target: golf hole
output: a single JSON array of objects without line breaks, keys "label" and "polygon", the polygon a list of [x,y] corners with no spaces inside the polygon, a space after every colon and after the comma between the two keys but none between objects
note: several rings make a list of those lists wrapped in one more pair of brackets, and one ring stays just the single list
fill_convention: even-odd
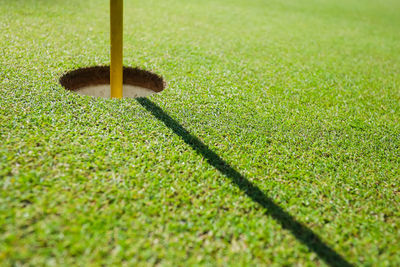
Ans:
[{"label": "golf hole", "polygon": [[[78,94],[82,95],[105,98],[110,98],[110,66],[96,66],[94,67],[90,67],[78,69],[67,73],[60,78],[60,84],[66,89]],[[129,98],[146,97],[162,91],[166,87],[166,83],[164,82],[163,78],[156,74],[137,68],[124,67],[123,72],[123,98]]]}]

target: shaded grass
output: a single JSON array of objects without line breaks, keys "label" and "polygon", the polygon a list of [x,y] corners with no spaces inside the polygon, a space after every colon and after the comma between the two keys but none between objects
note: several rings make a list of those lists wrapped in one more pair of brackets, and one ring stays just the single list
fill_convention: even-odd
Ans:
[{"label": "shaded grass", "polygon": [[207,160],[207,162],[227,177],[244,192],[247,196],[267,210],[266,214],[269,215],[280,223],[284,229],[286,229],[293,233],[294,236],[327,263],[332,266],[351,266],[348,262],[328,246],[314,233],[308,228],[298,222],[289,214],[277,205],[258,188],[221,158],[207,146],[181,126],[159,107],[152,102],[145,98],[141,98],[137,101],[161,121],[177,135],[181,137],[184,141]]}]

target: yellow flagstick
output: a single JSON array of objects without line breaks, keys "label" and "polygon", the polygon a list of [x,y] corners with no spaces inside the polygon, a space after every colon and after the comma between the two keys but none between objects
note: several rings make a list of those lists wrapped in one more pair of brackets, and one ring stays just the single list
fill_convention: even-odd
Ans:
[{"label": "yellow flagstick", "polygon": [[123,94],[123,61],[122,63],[123,55],[123,0],[110,0],[110,19],[111,31],[110,35],[111,43],[111,57],[110,78],[111,94],[111,98],[122,98]]}]

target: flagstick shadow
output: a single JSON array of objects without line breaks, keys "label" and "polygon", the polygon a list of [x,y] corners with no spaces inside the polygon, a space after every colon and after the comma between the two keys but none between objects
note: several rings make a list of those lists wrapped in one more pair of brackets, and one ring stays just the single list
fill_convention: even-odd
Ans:
[{"label": "flagstick shadow", "polygon": [[289,231],[302,243],[307,246],[310,250],[314,252],[326,263],[331,266],[353,266],[348,262],[339,254],[321,240],[321,238],[306,226],[297,221],[294,217],[280,207],[270,198],[263,193],[260,189],[232,167],[199,139],[188,131],[153,102],[146,98],[138,98],[137,101],[156,118],[161,121],[194,150],[205,158],[207,162],[227,177],[241,190],[250,198],[255,202],[262,206],[266,210],[265,214],[276,220],[285,229]]}]

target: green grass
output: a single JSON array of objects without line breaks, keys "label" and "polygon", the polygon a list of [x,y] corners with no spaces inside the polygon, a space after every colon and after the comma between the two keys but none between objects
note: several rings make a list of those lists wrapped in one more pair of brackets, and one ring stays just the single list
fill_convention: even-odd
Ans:
[{"label": "green grass", "polygon": [[79,265],[161,265],[165,266],[214,265],[250,266],[267,265],[400,265],[400,58],[400,2],[396,0],[278,0],[125,1],[125,65],[147,69],[163,76],[169,84],[165,91],[148,99],[106,100],[80,96],[65,91],[58,83],[59,77],[67,71],[81,67],[109,64],[108,1],[0,0],[0,266]]}]

